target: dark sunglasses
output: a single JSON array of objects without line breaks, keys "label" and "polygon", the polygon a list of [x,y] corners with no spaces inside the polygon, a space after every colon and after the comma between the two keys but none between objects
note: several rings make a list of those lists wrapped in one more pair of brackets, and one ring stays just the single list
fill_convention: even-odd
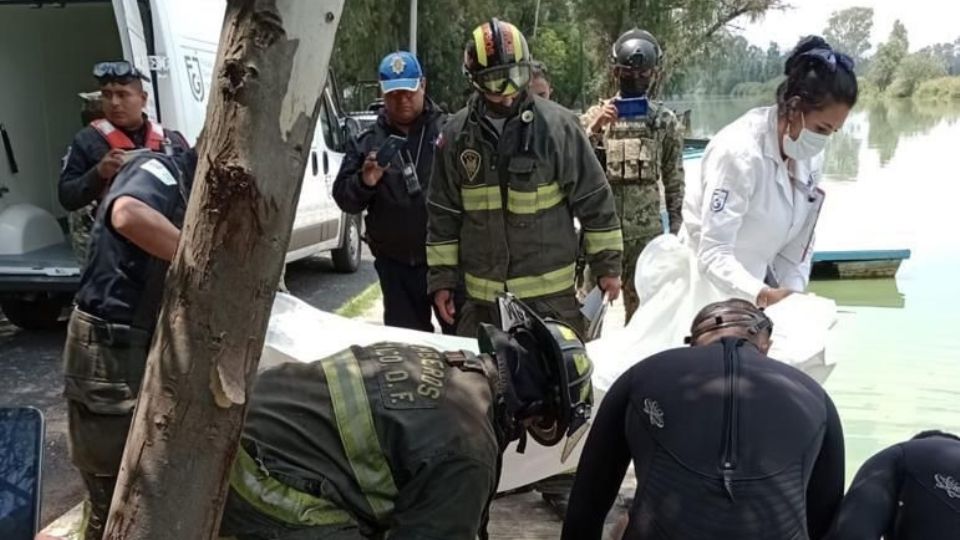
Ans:
[{"label": "dark sunglasses", "polygon": [[101,62],[94,65],[93,72],[93,76],[97,79],[102,81],[107,80],[127,80],[137,78],[147,81],[150,79],[128,61],[112,61],[110,62]]}]

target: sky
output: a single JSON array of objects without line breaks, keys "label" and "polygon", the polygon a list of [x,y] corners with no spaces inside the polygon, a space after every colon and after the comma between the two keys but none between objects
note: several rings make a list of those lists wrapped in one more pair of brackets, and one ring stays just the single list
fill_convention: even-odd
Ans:
[{"label": "sky", "polygon": [[742,28],[742,35],[753,43],[765,48],[770,41],[778,42],[785,51],[791,49],[801,36],[813,33],[821,35],[832,12],[855,6],[874,8],[874,24],[871,42],[873,47],[886,40],[896,19],[900,19],[907,28],[911,52],[935,43],[952,42],[960,36],[960,1],[956,0],[786,0],[794,7],[782,12],[770,12],[755,24],[745,19],[735,21],[734,26]]}]

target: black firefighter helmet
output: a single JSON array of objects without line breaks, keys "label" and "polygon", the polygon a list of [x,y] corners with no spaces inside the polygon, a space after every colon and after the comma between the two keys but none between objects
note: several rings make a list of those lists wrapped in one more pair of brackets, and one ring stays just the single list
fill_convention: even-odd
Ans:
[{"label": "black firefighter helmet", "polygon": [[611,63],[616,67],[640,71],[646,71],[658,67],[662,56],[662,49],[653,35],[644,30],[635,28],[623,33],[612,46],[611,55]]},{"label": "black firefighter helmet", "polygon": [[[480,348],[484,353],[505,354],[499,339],[509,336],[510,340],[522,346],[526,353],[521,361],[535,361],[546,388],[541,389],[542,401],[526,405],[536,413],[519,416],[534,416],[540,420],[525,425],[526,433],[543,446],[554,446],[567,438],[561,457],[565,461],[586,432],[593,405],[593,390],[591,378],[594,366],[587,355],[584,343],[572,328],[560,321],[542,318],[520,300],[508,293],[498,298],[502,332],[486,324],[479,334]],[[502,358],[498,358],[498,365],[505,366]]]}]

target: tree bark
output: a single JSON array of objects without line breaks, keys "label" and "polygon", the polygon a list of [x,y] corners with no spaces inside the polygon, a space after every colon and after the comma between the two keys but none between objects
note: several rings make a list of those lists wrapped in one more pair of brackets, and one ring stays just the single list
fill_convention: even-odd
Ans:
[{"label": "tree bark", "polygon": [[204,131],[198,146],[199,160],[180,245],[167,277],[165,296],[134,420],[127,442],[105,539],[216,539],[233,462],[293,221],[305,164],[319,113],[326,72],[344,0],[228,0]]}]

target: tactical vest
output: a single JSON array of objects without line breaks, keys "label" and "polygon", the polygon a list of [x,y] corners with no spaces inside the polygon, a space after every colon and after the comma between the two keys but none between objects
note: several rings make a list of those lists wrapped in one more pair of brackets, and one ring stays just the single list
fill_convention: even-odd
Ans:
[{"label": "tactical vest", "polygon": [[[648,117],[616,121],[609,127],[605,136],[606,169],[608,181],[614,186],[655,186],[659,201],[659,213],[662,231],[667,234],[670,230],[670,225],[666,199],[666,190],[661,175],[661,164],[662,138],[657,135],[662,126],[658,121],[657,111],[651,110]],[[623,196],[619,190],[614,189],[614,196],[619,198]]]},{"label": "tactical vest", "polygon": [[[112,149],[133,150],[137,148],[133,141],[121,130],[115,127],[112,123],[105,119],[99,119],[90,123],[90,126],[96,130],[104,139]],[[147,134],[145,142],[145,147],[155,152],[162,151],[165,138],[163,127],[158,123],[146,120],[147,126]]]},{"label": "tactical vest", "polygon": [[656,135],[655,121],[651,117],[626,120],[618,120],[609,127],[605,136],[607,178],[613,184],[654,184],[660,179],[659,165],[661,148]]}]

